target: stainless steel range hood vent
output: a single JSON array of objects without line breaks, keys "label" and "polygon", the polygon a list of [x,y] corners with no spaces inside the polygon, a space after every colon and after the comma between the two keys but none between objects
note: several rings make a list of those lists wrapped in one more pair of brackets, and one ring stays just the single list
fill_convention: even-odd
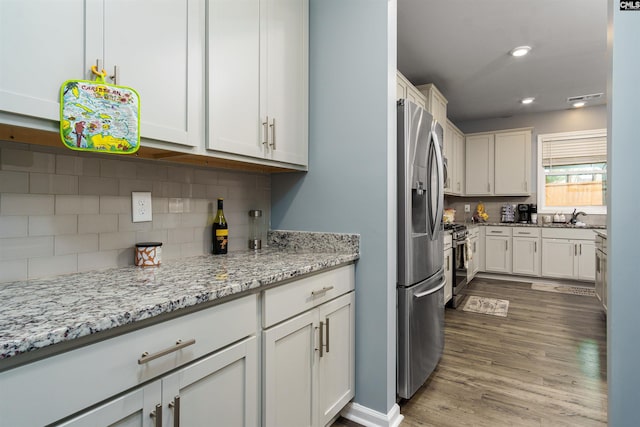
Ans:
[{"label": "stainless steel range hood vent", "polygon": [[601,98],[603,95],[603,93],[595,93],[597,94],[592,94],[584,95],[569,97],[567,99],[567,103],[584,102],[592,100]]}]

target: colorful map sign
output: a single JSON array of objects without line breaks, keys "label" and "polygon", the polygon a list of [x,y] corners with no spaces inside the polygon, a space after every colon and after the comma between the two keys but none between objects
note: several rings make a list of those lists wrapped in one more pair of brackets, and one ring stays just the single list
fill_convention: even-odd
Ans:
[{"label": "colorful map sign", "polygon": [[117,154],[128,154],[135,153],[140,146],[139,116],[140,118],[139,96],[134,89],[126,87],[107,84],[99,77],[96,81],[80,80],[69,80],[63,83],[61,90],[61,110],[60,131],[62,140],[66,147],[76,150]]}]

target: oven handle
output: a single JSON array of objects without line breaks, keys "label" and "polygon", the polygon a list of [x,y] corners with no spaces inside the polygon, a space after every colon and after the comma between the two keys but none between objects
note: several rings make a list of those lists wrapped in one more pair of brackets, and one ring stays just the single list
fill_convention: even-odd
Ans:
[{"label": "oven handle", "polygon": [[443,280],[437,287],[428,290],[417,294],[413,294],[414,298],[421,298],[434,293],[438,291],[444,287],[446,283],[447,282]]}]

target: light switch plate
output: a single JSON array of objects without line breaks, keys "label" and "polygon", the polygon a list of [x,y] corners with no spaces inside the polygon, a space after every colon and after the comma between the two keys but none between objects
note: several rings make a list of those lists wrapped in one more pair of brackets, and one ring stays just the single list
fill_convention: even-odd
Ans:
[{"label": "light switch plate", "polygon": [[152,209],[151,192],[132,192],[132,222],[143,222],[152,221]]},{"label": "light switch plate", "polygon": [[469,204],[465,204],[464,207],[464,211],[465,213],[469,213],[470,211],[470,206]]}]

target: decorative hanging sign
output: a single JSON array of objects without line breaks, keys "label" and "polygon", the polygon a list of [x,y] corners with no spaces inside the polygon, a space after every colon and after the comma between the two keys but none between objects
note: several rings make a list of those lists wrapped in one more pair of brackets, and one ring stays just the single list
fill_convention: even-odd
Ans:
[{"label": "decorative hanging sign", "polygon": [[85,80],[68,80],[63,83],[60,94],[61,115],[60,124],[60,132],[62,140],[65,146],[74,150],[118,154],[133,154],[140,148],[140,102],[138,93],[132,88],[105,83],[106,71],[98,72],[95,66],[91,68],[96,77],[95,81]]}]

